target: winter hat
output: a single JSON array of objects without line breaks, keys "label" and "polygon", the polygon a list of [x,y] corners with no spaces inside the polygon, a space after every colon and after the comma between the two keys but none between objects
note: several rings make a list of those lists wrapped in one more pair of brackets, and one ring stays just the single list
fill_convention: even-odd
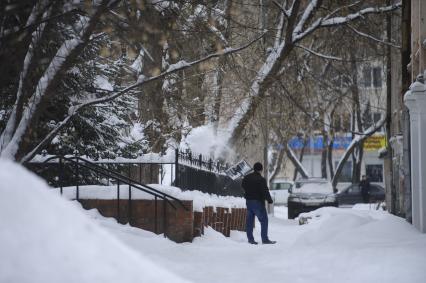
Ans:
[{"label": "winter hat", "polygon": [[263,170],[263,166],[260,162],[256,162],[253,167],[254,171],[261,171]]}]

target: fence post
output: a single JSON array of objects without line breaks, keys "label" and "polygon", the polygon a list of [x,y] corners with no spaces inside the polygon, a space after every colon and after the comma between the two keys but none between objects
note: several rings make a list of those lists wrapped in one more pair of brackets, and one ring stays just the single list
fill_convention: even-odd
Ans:
[{"label": "fence post", "polygon": [[167,238],[166,231],[167,233],[167,209],[166,207],[167,203],[166,198],[163,198],[163,228],[164,238]]},{"label": "fence post", "polygon": [[129,181],[128,190],[128,207],[127,205],[128,212],[128,216],[127,214],[128,219],[128,223],[132,222],[131,221],[131,188],[130,181],[132,181],[135,179],[131,178],[131,165],[132,164],[128,163],[128,177]]},{"label": "fence post", "polygon": [[59,156],[59,177],[60,191],[61,196],[63,193],[63,171],[62,156]]},{"label": "fence post", "polygon": [[117,208],[117,222],[120,223],[120,180],[118,179],[116,179],[117,183],[117,205],[116,210]]},{"label": "fence post", "polygon": [[154,201],[154,222],[155,220],[154,225],[154,233],[157,234],[158,232],[158,226],[157,221],[158,223],[157,207],[157,197],[155,194]]},{"label": "fence post", "polygon": [[179,162],[179,151],[178,147],[175,151],[175,179],[174,186],[177,187],[179,186],[179,174],[178,176],[179,168],[178,170]]},{"label": "fence post", "polygon": [[199,157],[199,166],[201,170],[202,167],[202,154],[200,154]]},{"label": "fence post", "polygon": [[76,200],[79,200],[79,174],[80,176],[79,169],[79,165],[78,152],[77,150],[75,151],[74,152],[76,159],[76,180],[77,178],[76,183]]}]

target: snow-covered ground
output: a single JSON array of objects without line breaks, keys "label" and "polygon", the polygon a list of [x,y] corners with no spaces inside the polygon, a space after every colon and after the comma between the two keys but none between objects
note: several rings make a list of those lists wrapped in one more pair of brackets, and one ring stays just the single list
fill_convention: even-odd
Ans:
[{"label": "snow-covered ground", "polygon": [[[150,184],[149,186],[159,191],[181,200],[189,200],[193,202],[193,210],[196,211],[202,212],[204,207],[211,206],[215,207],[236,208],[245,208],[245,198],[229,196],[220,196],[213,194],[205,193],[198,191],[183,191],[179,188],[166,185]],[[79,199],[115,199],[117,196],[117,185],[110,186],[88,185],[79,187]],[[131,188],[131,193],[132,199],[154,199],[154,196],[145,192],[139,190],[135,188]],[[76,187],[63,187],[63,196],[68,199],[76,199]],[[129,190],[128,185],[120,185],[120,199],[128,199],[129,195]],[[57,187],[56,191],[59,195],[59,190]]]},{"label": "snow-covered ground", "polygon": [[[363,210],[324,208],[312,213],[313,219],[311,224],[299,226],[296,221],[279,218],[286,215],[284,206],[275,211],[275,217],[270,217],[270,238],[279,242],[275,245],[261,245],[255,246],[247,244],[245,233],[233,231],[228,239],[211,229],[207,229],[205,235],[190,244],[176,244],[151,233],[127,226],[117,225],[114,220],[101,217],[95,210],[88,213],[105,228],[135,250],[175,273],[194,282],[347,282],[426,282],[426,235],[421,234],[403,220],[383,212]],[[259,240],[260,231],[256,229],[255,234]]]},{"label": "snow-covered ground", "polygon": [[7,161],[0,160],[0,283],[7,283],[91,283],[100,282],[104,283],[157,282],[188,282],[167,271],[167,266],[161,266],[134,249],[113,235],[87,216],[84,210],[75,202],[67,201],[48,189],[46,183],[19,166]]},{"label": "snow-covered ground", "polygon": [[[206,229],[204,236],[195,239],[193,243],[176,244],[158,235],[125,225],[116,224],[115,220],[100,216],[96,210],[85,211],[77,203],[64,200],[52,192],[48,192],[42,182],[10,163],[0,162],[0,276],[0,282],[136,282],[138,277],[139,282],[179,282],[180,278],[193,282],[384,282],[426,282],[426,235],[420,233],[403,220],[382,211],[369,210],[366,206],[357,206],[352,209],[323,208],[304,215],[311,218],[309,224],[300,226],[293,220],[287,220],[286,207],[276,207],[274,216],[270,217],[270,238],[279,242],[275,245],[249,245],[243,232],[232,231],[230,239],[211,229]],[[255,235],[259,240],[260,230],[257,222]]]}]

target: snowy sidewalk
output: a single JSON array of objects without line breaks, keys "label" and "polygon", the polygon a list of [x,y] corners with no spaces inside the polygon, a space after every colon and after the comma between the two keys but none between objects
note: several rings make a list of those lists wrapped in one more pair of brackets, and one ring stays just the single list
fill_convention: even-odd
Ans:
[{"label": "snowy sidewalk", "polygon": [[[426,283],[426,234],[421,234],[405,221],[386,212],[336,208],[322,208],[308,214],[312,217],[308,224],[299,226],[296,221],[286,219],[286,211],[282,208],[276,210],[276,216],[270,218],[270,238],[279,242],[275,245],[251,245],[247,243],[245,233],[232,231],[229,239],[210,228],[206,229],[204,237],[196,238],[193,243],[177,244],[159,235],[126,225],[117,224],[114,219],[101,217],[97,210],[84,210],[78,202],[72,202],[59,196],[49,188],[46,183],[16,164],[0,160],[0,224],[0,283],[39,283],[62,282],[66,283],[117,282],[127,283],[140,282],[190,282],[203,283],[216,282],[227,283],[274,282],[375,283],[379,282],[390,283]],[[259,239],[259,223],[254,234]]]},{"label": "snowy sidewalk", "polygon": [[[180,276],[194,282],[344,282],[426,282],[426,235],[418,233],[414,228],[403,220],[384,212],[326,208],[319,211],[322,215],[317,221],[315,216],[312,224],[299,226],[296,221],[278,218],[286,214],[281,211],[275,214],[279,217],[270,217],[270,238],[279,242],[275,245],[259,245],[255,246],[247,244],[245,233],[233,231],[228,239],[211,229],[207,229],[203,237],[195,239],[193,243],[177,244],[154,234],[124,225],[117,225],[114,220],[101,217],[94,211],[87,212],[105,228],[133,249]],[[255,236],[259,239],[260,231],[256,229]]]}]

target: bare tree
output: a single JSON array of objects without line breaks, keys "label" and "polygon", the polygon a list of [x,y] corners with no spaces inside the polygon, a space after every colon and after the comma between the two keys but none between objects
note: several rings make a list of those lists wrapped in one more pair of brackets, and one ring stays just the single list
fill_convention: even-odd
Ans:
[{"label": "bare tree", "polygon": [[[275,1],[273,2],[281,9],[280,20],[275,27],[276,32],[269,54],[265,59],[251,85],[248,95],[229,123],[230,140],[234,143],[241,134],[257,107],[259,101],[274,82],[276,78],[282,70],[285,61],[296,45],[320,28],[329,28],[345,24],[358,19],[366,15],[391,11],[400,7],[401,3],[384,7],[360,7],[358,11],[353,13],[344,13],[347,7],[355,8],[356,4],[338,6],[331,10],[329,3],[325,4],[321,1],[311,1],[302,4],[300,1],[285,1],[281,4]],[[324,15],[323,11],[328,11]]]},{"label": "bare tree", "polygon": [[[1,156],[24,162],[29,160],[49,143],[69,122],[76,114],[87,107],[110,101],[146,84],[158,81],[174,73],[181,72],[211,59],[238,52],[256,42],[263,34],[255,38],[248,43],[236,48],[228,48],[202,56],[200,59],[190,61],[180,60],[174,64],[170,64],[163,72],[154,73],[150,76],[140,75],[135,82],[117,91],[113,91],[105,96],[97,98],[84,97],[83,99],[74,101],[64,118],[60,121],[44,136],[40,137],[35,145],[31,138],[38,118],[43,113],[46,102],[57,94],[55,90],[68,69],[73,66],[86,47],[98,34],[97,25],[108,12],[114,14],[114,10],[121,1],[104,1],[92,5],[81,11],[82,7],[75,7],[67,2],[35,1],[35,5],[29,16],[26,25],[22,28],[17,28],[17,30],[25,29],[31,19],[37,16],[42,19],[35,26],[32,38],[27,45],[27,50],[20,74],[21,85],[25,82],[25,87],[18,87],[15,102],[5,128],[1,133],[0,142],[0,148]],[[49,41],[49,34],[44,35],[45,27],[50,31],[58,26],[58,22],[69,32],[52,52],[53,56],[41,58],[46,62],[41,66],[34,66],[33,55],[41,50],[40,40]],[[62,14],[70,9],[74,9],[80,12],[68,18],[57,17],[46,26],[47,20],[54,18],[49,14],[50,8],[40,13],[40,6],[46,3],[51,6],[52,11],[58,11]],[[30,67],[43,70],[39,77],[27,82],[25,79]],[[24,88],[26,93],[22,95]]]}]

